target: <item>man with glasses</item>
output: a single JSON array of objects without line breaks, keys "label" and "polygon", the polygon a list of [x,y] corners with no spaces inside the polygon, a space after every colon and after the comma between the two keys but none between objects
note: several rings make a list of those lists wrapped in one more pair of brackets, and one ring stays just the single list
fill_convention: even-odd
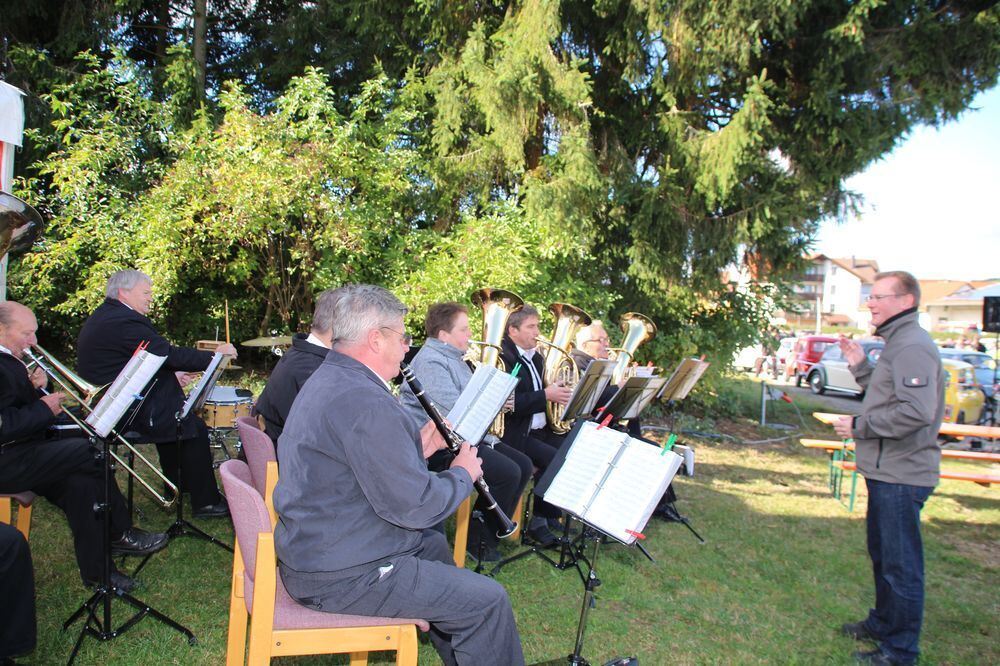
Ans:
[{"label": "man with glasses", "polygon": [[867,516],[867,540],[874,573],[876,603],[864,621],[842,625],[842,633],[857,639],[877,642],[878,649],[854,653],[859,662],[875,664],[913,664],[918,658],[924,596],[923,552],[919,523],[921,509],[939,481],[941,451],[936,439],[944,411],[943,392],[945,384],[940,356],[929,335],[917,324],[920,286],[910,273],[895,271],[877,274],[867,302],[876,334],[887,342],[876,364],[867,359],[859,343],[842,337],[839,344],[855,378],[866,391],[859,415],[837,421],[834,428],[841,437],[855,439],[857,468],[866,479],[869,496]]},{"label": "man with glasses", "polygon": [[447,471],[429,472],[424,459],[446,444],[435,431],[423,432],[389,389],[409,346],[403,319],[408,309],[388,291],[370,285],[346,286],[333,311],[332,350],[302,388],[291,409],[278,445],[282,452],[280,479],[273,494],[279,521],[274,532],[280,572],[288,593],[302,604],[319,611],[371,616],[422,618],[431,624],[431,640],[445,664],[523,665],[524,661],[511,605],[503,587],[487,577],[455,567],[445,536],[431,528],[453,513],[473,489],[474,480],[482,475],[481,462],[469,445],[464,444]]}]

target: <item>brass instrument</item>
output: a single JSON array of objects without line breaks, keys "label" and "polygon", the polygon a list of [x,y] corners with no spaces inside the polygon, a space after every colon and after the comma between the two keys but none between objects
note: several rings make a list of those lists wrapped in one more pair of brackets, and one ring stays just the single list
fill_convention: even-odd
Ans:
[{"label": "brass instrument", "polygon": [[44,227],[44,222],[37,210],[19,198],[6,192],[0,191],[0,257],[9,252],[13,257],[29,250]]},{"label": "brass instrument", "polygon": [[[524,301],[516,294],[507,290],[488,288],[478,290],[471,295],[471,302],[483,310],[483,341],[470,341],[470,349],[467,358],[476,364],[492,365],[503,372],[508,371],[501,357],[501,343],[506,331],[506,324],[510,315],[523,307]],[[502,412],[496,418],[489,432],[497,437],[502,437],[504,433],[504,417]]]},{"label": "brass instrument", "polygon": [[[27,348],[24,353],[30,360],[29,366],[33,364],[40,368],[71,398],[89,413],[93,411],[99,396],[108,386],[98,387],[88,382],[74,373],[43,348],[36,344],[37,355]],[[160,480],[173,496],[169,498],[157,491],[136,470],[131,467],[113,450],[109,453],[117,465],[126,471],[162,505],[167,508],[173,505],[179,495],[177,487],[135,447],[114,429],[111,433],[112,440],[124,446]],[[94,429],[82,419],[65,408],[64,413],[88,436],[96,436]]]},{"label": "brass instrument", "polygon": [[617,348],[609,349],[609,359],[616,361],[612,374],[611,384],[618,384],[622,379],[630,377],[633,371],[630,367],[636,350],[640,345],[654,338],[657,331],[656,325],[647,317],[641,314],[633,312],[628,312],[621,316],[619,322],[624,335],[621,345]]},{"label": "brass instrument", "polygon": [[[537,341],[546,347],[545,353],[543,382],[546,386],[556,383],[560,383],[572,390],[579,381],[579,369],[570,354],[570,345],[580,327],[591,325],[592,319],[590,315],[583,310],[572,305],[563,303],[554,303],[549,306],[549,311],[555,319],[555,327],[551,340],[541,338]],[[546,402],[546,417],[550,429],[559,434],[567,433],[571,427],[571,423],[561,419],[565,411],[565,406],[555,402]]]}]

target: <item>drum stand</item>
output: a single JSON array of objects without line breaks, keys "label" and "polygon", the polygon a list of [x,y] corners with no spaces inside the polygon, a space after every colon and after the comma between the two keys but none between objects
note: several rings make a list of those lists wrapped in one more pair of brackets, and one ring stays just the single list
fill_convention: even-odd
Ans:
[{"label": "drum stand", "polygon": [[[111,485],[113,481],[110,466],[109,446],[106,437],[91,441],[100,445],[99,453],[104,469],[104,483],[103,500],[95,506],[95,512],[100,513],[103,530],[103,568],[101,580],[97,585],[94,593],[63,623],[63,630],[67,629],[77,620],[84,616],[84,623],[70,656],[68,664],[73,663],[86,636],[91,636],[102,642],[110,640],[122,634],[147,616],[151,616],[186,636],[190,645],[197,645],[197,639],[191,631],[164,614],[113,585],[111,581],[111,526],[110,507]],[[116,629],[113,625],[111,603],[115,597],[137,609],[136,613]]]}]

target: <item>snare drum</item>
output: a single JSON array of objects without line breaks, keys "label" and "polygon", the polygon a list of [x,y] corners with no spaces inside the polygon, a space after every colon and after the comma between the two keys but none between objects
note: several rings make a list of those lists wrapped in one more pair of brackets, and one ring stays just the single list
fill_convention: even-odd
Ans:
[{"label": "snare drum", "polygon": [[232,429],[236,427],[236,419],[243,416],[250,416],[253,401],[252,392],[234,387],[216,385],[211,390],[199,414],[210,429]]}]

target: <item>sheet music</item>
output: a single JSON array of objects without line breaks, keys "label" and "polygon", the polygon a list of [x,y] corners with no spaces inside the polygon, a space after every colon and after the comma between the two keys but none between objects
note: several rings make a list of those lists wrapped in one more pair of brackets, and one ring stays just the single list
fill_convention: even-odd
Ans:
[{"label": "sheet music", "polygon": [[578,433],[564,463],[544,494],[546,501],[566,509],[577,515],[583,515],[606,474],[609,466],[628,438],[626,434],[607,428],[598,428],[594,422],[586,422]]},{"label": "sheet music", "polygon": [[447,416],[448,421],[452,424],[452,428],[468,442],[475,444],[481,440],[493,422],[517,384],[517,378],[500,371],[494,366],[481,365],[477,369]]},{"label": "sheet music", "polygon": [[153,354],[141,348],[132,357],[119,374],[91,413],[87,416],[86,421],[101,437],[106,437],[112,430],[135,400],[141,398],[140,394],[168,357]]},{"label": "sheet music", "polygon": [[594,359],[581,377],[565,407],[564,414],[565,421],[580,417],[588,418],[593,411],[605,388],[611,380],[615,363],[613,361],[602,359]]},{"label": "sheet music", "polygon": [[182,420],[187,417],[189,413],[202,407],[209,394],[222,372],[228,364],[230,357],[215,351],[212,359],[196,385],[191,391],[182,407],[180,416]]},{"label": "sheet music", "polygon": [[616,461],[615,466],[585,516],[587,521],[613,537],[629,544],[636,539],[629,531],[637,532],[642,529],[683,461],[682,457],[670,451],[664,453],[660,448],[644,443],[630,441]]},{"label": "sheet music", "polygon": [[687,396],[690,391],[711,364],[695,358],[689,358],[681,361],[656,397],[671,400],[680,400]]}]

